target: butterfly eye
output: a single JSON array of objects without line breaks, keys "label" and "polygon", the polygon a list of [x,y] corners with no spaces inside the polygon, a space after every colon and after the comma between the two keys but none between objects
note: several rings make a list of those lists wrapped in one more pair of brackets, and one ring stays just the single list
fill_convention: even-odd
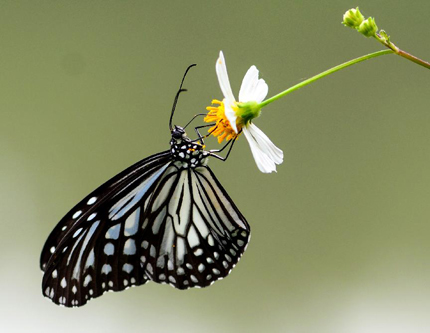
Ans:
[{"label": "butterfly eye", "polygon": [[180,139],[184,137],[185,133],[184,129],[181,127],[177,126],[176,125],[172,131],[172,137],[176,139]]}]

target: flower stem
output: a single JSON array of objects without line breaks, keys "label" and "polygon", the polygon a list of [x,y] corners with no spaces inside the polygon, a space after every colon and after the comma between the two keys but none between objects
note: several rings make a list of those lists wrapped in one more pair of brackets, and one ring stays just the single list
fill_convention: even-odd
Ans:
[{"label": "flower stem", "polygon": [[400,49],[393,43],[388,39],[388,40],[379,34],[377,32],[374,37],[380,42],[388,48],[392,50],[397,54],[411,61],[429,69],[430,69],[430,63],[414,56],[407,52]]},{"label": "flower stem", "polygon": [[283,97],[288,94],[305,86],[324,77],[350,66],[369,59],[387,54],[396,53],[390,49],[388,50],[384,50],[375,52],[349,61],[334,67],[321,73],[299,83],[276,95],[262,102],[258,106],[261,108]]},{"label": "flower stem", "polygon": [[412,55],[407,52],[400,49],[399,50],[397,54],[411,61],[429,69],[430,69],[430,63],[420,59]]}]

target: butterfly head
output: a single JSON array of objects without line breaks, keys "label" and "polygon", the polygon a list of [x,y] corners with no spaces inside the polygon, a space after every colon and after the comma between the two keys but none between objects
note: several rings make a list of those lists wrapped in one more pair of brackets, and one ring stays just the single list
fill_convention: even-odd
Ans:
[{"label": "butterfly head", "polygon": [[175,139],[177,143],[179,143],[187,139],[189,140],[184,129],[185,128],[175,125],[172,129],[171,131],[172,139]]}]

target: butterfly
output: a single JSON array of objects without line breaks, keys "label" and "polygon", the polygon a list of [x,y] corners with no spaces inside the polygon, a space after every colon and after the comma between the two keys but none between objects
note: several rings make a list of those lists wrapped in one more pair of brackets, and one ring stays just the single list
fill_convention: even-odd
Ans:
[{"label": "butterfly", "polygon": [[215,153],[225,149],[205,151],[203,138],[195,127],[200,138],[192,141],[185,133],[185,127],[172,126],[172,119],[180,93],[186,90],[181,87],[191,65],[186,71],[174,101],[169,124],[171,134],[170,149],[143,159],[112,178],[88,195],[64,216],[50,234],[41,252],[40,265],[43,272],[42,293],[57,304],[69,307],[78,307],[108,291],[121,291],[132,286],[142,285],[150,281],[169,284],[177,289],[186,289],[194,287],[206,287],[227,276],[237,263],[246,248],[250,238],[250,228],[247,222],[207,164],[209,157],[215,157],[225,161],[232,148],[232,143],[225,159]]}]

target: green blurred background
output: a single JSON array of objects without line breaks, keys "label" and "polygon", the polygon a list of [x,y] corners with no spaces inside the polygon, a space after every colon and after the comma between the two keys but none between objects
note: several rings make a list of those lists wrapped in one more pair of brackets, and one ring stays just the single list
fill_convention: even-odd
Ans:
[{"label": "green blurred background", "polygon": [[[212,98],[222,98],[214,68],[219,50],[223,50],[236,96],[245,71],[254,63],[269,86],[269,96],[335,65],[384,47],[339,24],[346,9],[359,5],[365,16],[375,16],[378,26],[388,31],[397,45],[418,56],[430,61],[429,1],[336,1],[0,1],[0,155],[1,234],[0,239],[0,332],[8,332],[316,332],[430,332],[430,118],[429,101],[430,71],[391,54],[351,67],[300,90],[265,108],[256,123],[285,153],[285,160],[276,174],[264,175],[257,170],[245,139],[241,138],[226,164],[212,159],[210,165],[252,227],[252,240],[242,260],[229,277],[205,289],[182,291],[152,283],[120,293],[109,293],[79,309],[62,309],[41,296],[39,258],[44,241],[57,222],[72,206],[101,183],[141,158],[166,149],[169,141],[168,120],[172,102],[186,66],[197,63],[185,82],[189,91],[179,101],[175,124],[184,124],[193,114],[204,111]],[[216,141],[209,141],[210,148],[217,148]]]}]

